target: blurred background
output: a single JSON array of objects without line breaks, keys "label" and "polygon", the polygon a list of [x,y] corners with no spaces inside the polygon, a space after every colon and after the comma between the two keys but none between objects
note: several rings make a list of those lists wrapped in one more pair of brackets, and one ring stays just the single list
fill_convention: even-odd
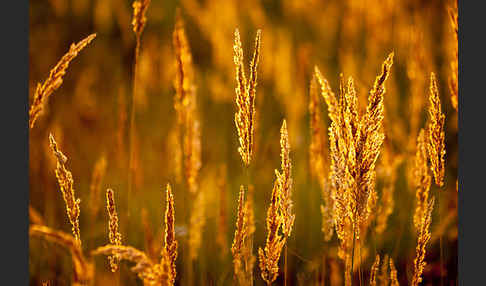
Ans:
[{"label": "blurred background", "polygon": [[[29,97],[31,102],[37,83],[46,80],[50,70],[72,45],[94,32],[98,36],[72,62],[61,86],[50,98],[45,112],[30,132],[30,205],[42,215],[46,225],[69,233],[71,228],[55,175],[56,160],[49,148],[48,134],[52,133],[68,160],[67,165],[73,176],[76,195],[81,199],[80,226],[85,253],[108,243],[105,191],[108,187],[114,189],[124,244],[146,251],[157,261],[163,243],[165,200],[165,184],[171,183],[175,195],[176,231],[179,249],[177,285],[187,285],[184,261],[187,256],[188,224],[192,205],[191,196],[177,177],[174,142],[176,119],[174,100],[175,57],[172,42],[176,9],[180,9],[193,59],[201,131],[202,165],[200,173],[200,191],[205,193],[201,246],[193,267],[194,285],[233,285],[233,267],[230,249],[234,233],[239,185],[247,183],[238,149],[237,133],[234,122],[235,104],[235,68],[233,60],[234,29],[240,30],[247,69],[253,52],[256,29],[263,29],[256,101],[257,123],[252,182],[254,189],[256,231],[253,253],[266,242],[265,220],[276,169],[280,168],[280,126],[285,117],[289,128],[294,184],[293,195],[296,217],[294,229],[288,243],[288,285],[343,285],[343,266],[336,254],[338,243],[336,236],[325,243],[321,229],[321,190],[309,170],[309,84],[316,64],[337,93],[340,73],[354,78],[361,106],[365,108],[367,96],[386,56],[393,51],[395,55],[391,75],[386,84],[384,127],[387,147],[400,161],[397,167],[394,196],[395,206],[384,233],[374,237],[360,263],[366,279],[376,254],[389,255],[395,262],[400,283],[407,286],[412,279],[416,240],[412,220],[416,194],[410,176],[418,131],[426,125],[430,72],[437,73],[442,109],[446,117],[446,177],[443,189],[432,186],[431,193],[437,197],[431,229],[432,238],[428,247],[422,285],[457,285],[457,110],[453,108],[448,83],[457,44],[447,8],[456,6],[452,1],[364,1],[352,0],[260,1],[194,0],[166,1],[152,0],[147,12],[147,23],[142,36],[139,63],[139,95],[134,103],[137,134],[134,146],[136,171],[134,179],[135,203],[127,202],[128,126],[134,67],[135,35],[132,30],[132,2],[124,0],[30,0]],[[30,242],[30,284],[71,285],[72,265],[69,253],[53,244],[32,238]],[[106,257],[94,257],[95,270],[94,285],[143,285],[129,269],[132,264],[122,261],[119,274],[111,274]],[[381,155],[377,167],[377,191],[379,196],[387,175],[381,171]],[[97,192],[94,180],[95,166],[107,163]],[[254,269],[255,285],[264,285],[257,262]],[[323,124],[328,125],[327,112],[322,112]],[[276,285],[284,284],[281,271]],[[125,221],[129,204],[130,222]],[[325,102],[320,100],[322,110],[326,110]],[[440,248],[444,257],[441,269]]]}]

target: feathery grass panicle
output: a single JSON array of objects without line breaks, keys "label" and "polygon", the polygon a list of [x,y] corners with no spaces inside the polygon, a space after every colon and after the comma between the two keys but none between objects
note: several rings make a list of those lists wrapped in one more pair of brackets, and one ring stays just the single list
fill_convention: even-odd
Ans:
[{"label": "feathery grass panicle", "polygon": [[72,285],[88,285],[93,278],[94,270],[93,265],[88,262],[82,251],[81,246],[75,238],[71,235],[58,230],[54,230],[46,226],[36,225],[34,224],[29,227],[29,237],[37,237],[49,241],[65,248],[70,252],[73,264],[73,276]]},{"label": "feathery grass panicle", "polygon": [[69,51],[65,54],[51,71],[50,70],[49,76],[42,84],[38,83],[29,112],[29,123],[30,129],[32,129],[37,119],[41,114],[48,99],[51,94],[60,87],[63,82],[63,76],[65,75],[70,63],[78,54],[84,48],[96,37],[95,33],[88,36],[79,42],[71,44]]},{"label": "feathery grass panicle", "polygon": [[236,89],[235,87],[236,97],[237,111],[235,114],[235,124],[237,128],[240,146],[238,150],[245,165],[248,167],[251,161],[253,152],[255,120],[255,105],[257,78],[257,70],[259,61],[261,41],[261,30],[257,30],[254,52],[250,65],[250,77],[248,81],[245,76],[243,60],[243,53],[239,31],[237,28],[235,31],[234,54],[234,62],[236,66]]},{"label": "feathery grass panicle", "polygon": [[100,194],[102,186],[102,181],[105,175],[106,171],[107,163],[106,158],[103,154],[96,162],[94,167],[92,176],[90,186],[91,201],[90,206],[93,217],[96,217],[100,208]]},{"label": "feathery grass panicle", "polygon": [[430,105],[428,111],[429,115],[428,134],[427,150],[431,165],[431,169],[434,175],[435,184],[441,188],[444,184],[445,162],[444,158],[446,153],[445,146],[445,134],[444,130],[445,116],[442,112],[437,82],[435,74],[432,71],[430,78],[430,92],[429,99]]},{"label": "feathery grass panicle", "polygon": [[[332,216],[333,202],[331,195],[331,190],[325,176],[328,162],[327,161],[327,147],[324,140],[326,139],[325,129],[322,123],[321,114],[321,110],[319,106],[319,98],[317,73],[321,74],[316,66],[315,68],[316,72],[313,74],[310,86],[310,96],[309,105],[311,141],[309,147],[309,159],[311,175],[318,179],[324,203],[320,206],[322,217],[322,231],[324,235],[324,240],[329,241],[333,234],[334,225]],[[321,83],[328,82],[321,78]]]},{"label": "feathery grass panicle", "polygon": [[371,268],[370,273],[370,281],[369,285],[372,286],[376,286],[377,281],[376,280],[379,268],[380,260],[380,256],[378,255],[377,254],[374,262]]},{"label": "feathery grass panicle", "polygon": [[281,144],[281,173],[277,170],[275,170],[276,175],[279,189],[280,199],[280,210],[283,219],[282,224],[282,230],[284,234],[288,237],[290,236],[292,228],[295,218],[295,214],[292,213],[293,204],[291,196],[292,194],[292,180],[291,173],[292,165],[290,159],[290,148],[287,127],[285,118],[281,128],[280,146]]},{"label": "feathery grass panicle", "polygon": [[258,252],[259,262],[259,266],[261,270],[261,277],[269,286],[277,278],[279,269],[278,264],[282,249],[286,241],[286,236],[279,234],[280,227],[283,227],[283,217],[279,210],[281,196],[279,186],[277,181],[275,181],[271,197],[271,202],[267,212],[266,224],[267,232],[266,243],[264,249],[259,248]]},{"label": "feathery grass panicle", "polygon": [[170,272],[170,276],[171,285],[173,285],[175,281],[176,275],[176,260],[178,255],[177,250],[178,243],[175,239],[175,214],[174,199],[171,188],[170,184],[167,184],[166,193],[166,202],[165,221],[165,225],[164,248],[162,254],[162,259],[169,263]]},{"label": "feathery grass panicle", "polygon": [[434,205],[434,198],[429,199],[429,191],[431,183],[431,177],[428,173],[429,169],[428,165],[426,145],[427,146],[425,131],[421,128],[417,141],[417,148],[415,160],[415,168],[414,172],[416,188],[416,207],[413,218],[414,227],[416,228],[418,237],[417,239],[416,254],[414,261],[414,271],[412,285],[415,286],[419,284],[422,280],[421,275],[426,264],[425,261],[426,246],[430,239],[431,238],[430,227],[432,216],[432,212]]},{"label": "feathery grass panicle", "polygon": [[147,20],[146,17],[146,12],[151,1],[152,0],[137,0],[132,3],[133,11],[133,15],[132,22],[133,30],[137,36],[139,39],[143,31]]},{"label": "feathery grass panicle", "polygon": [[57,160],[57,164],[55,172],[60,188],[64,200],[66,205],[66,209],[69,220],[72,226],[72,232],[75,239],[81,245],[79,222],[80,207],[79,209],[80,202],[80,198],[76,199],[73,186],[73,180],[71,172],[66,168],[67,157],[58,149],[57,144],[52,134],[49,134],[50,147]]},{"label": "feathery grass panicle", "polygon": [[[112,189],[107,189],[106,194],[107,205],[107,209],[109,217],[109,236],[110,244],[119,246],[122,245],[122,237],[120,231],[119,233],[118,218],[114,197],[114,193]],[[116,255],[109,257],[110,267],[112,272],[116,272],[120,258]]]},{"label": "feathery grass panicle", "polygon": [[430,239],[431,238],[430,227],[432,217],[432,213],[435,200],[433,196],[427,203],[425,211],[420,221],[418,229],[418,236],[416,250],[416,256],[414,260],[414,270],[412,282],[412,286],[418,286],[422,280],[422,274],[424,269],[426,265],[425,259],[426,251],[426,246]]},{"label": "feathery grass panicle", "polygon": [[417,141],[417,148],[415,158],[414,174],[416,191],[416,206],[413,218],[415,228],[419,229],[420,227],[421,221],[427,208],[428,200],[429,202],[429,193],[431,182],[431,177],[428,172],[429,170],[428,164],[426,135],[424,129],[421,129],[418,136]]},{"label": "feathery grass panicle", "polygon": [[100,247],[99,247],[91,252],[92,255],[118,255],[122,260],[126,260],[137,264],[130,270],[139,275],[137,276],[149,285],[161,285],[156,282],[160,281],[160,272],[156,271],[153,262],[147,257],[145,253],[135,248],[130,246],[116,245],[111,245],[110,244]]}]

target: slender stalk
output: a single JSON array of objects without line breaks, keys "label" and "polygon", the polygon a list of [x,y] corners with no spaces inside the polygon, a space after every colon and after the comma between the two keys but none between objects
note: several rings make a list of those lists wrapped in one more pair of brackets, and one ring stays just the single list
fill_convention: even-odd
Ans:
[{"label": "slender stalk", "polygon": [[354,271],[354,258],[355,248],[356,236],[356,232],[355,228],[356,226],[357,225],[353,224],[353,240],[351,262],[351,274],[350,272],[351,280],[351,286],[352,284],[352,279]]}]

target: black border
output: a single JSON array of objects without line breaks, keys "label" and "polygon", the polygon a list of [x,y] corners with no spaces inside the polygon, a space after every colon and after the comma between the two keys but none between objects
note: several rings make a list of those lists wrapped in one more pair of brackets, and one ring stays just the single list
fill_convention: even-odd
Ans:
[{"label": "black border", "polygon": [[28,171],[29,163],[28,140],[28,59],[29,43],[28,39],[29,21],[29,1],[7,1],[2,3],[3,14],[0,18],[2,30],[1,39],[1,69],[2,73],[1,77],[2,109],[0,113],[2,151],[1,170],[1,199],[0,216],[2,220],[1,248],[2,262],[0,284],[5,285],[28,285],[29,281],[28,256],[28,210],[29,190]]},{"label": "black border", "polygon": [[474,1],[460,0],[458,4],[459,22],[459,101],[458,132],[459,160],[458,179],[459,183],[458,200],[458,215],[459,219],[458,226],[458,277],[459,285],[484,285],[484,261],[486,257],[486,251],[485,237],[482,233],[485,225],[486,195],[485,173],[486,169],[486,141],[484,137],[486,108],[485,99],[485,86],[484,71],[486,67],[486,45],[484,39],[485,16],[483,7],[484,1]]}]

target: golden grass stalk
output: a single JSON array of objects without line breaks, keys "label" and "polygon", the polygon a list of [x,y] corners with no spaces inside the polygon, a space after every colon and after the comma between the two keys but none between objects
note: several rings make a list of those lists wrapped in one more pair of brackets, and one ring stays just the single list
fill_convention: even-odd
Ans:
[{"label": "golden grass stalk", "polygon": [[295,219],[295,214],[292,213],[293,204],[291,196],[292,186],[292,182],[291,171],[292,165],[290,159],[290,147],[287,128],[285,118],[281,128],[280,146],[281,144],[281,173],[277,170],[275,170],[280,196],[281,197],[280,204],[280,210],[283,219],[282,224],[282,230],[285,236],[289,237],[291,233],[293,224]]},{"label": "golden grass stalk", "polygon": [[52,134],[49,134],[50,147],[57,160],[57,164],[55,172],[66,207],[67,214],[70,222],[72,226],[72,232],[76,241],[81,245],[79,222],[80,206],[80,198],[76,199],[73,186],[73,180],[71,172],[66,168],[67,157],[58,149],[57,144]]},{"label": "golden grass stalk", "polygon": [[147,257],[145,253],[135,248],[130,246],[116,245],[109,245],[111,244],[99,247],[91,252],[92,255],[97,255],[101,254],[106,255],[116,255],[121,258],[119,259],[126,260],[137,264],[130,270],[137,274],[140,279],[144,281],[144,284],[147,283],[146,285],[161,285],[156,283],[160,280],[161,273],[157,269],[151,260]]},{"label": "golden grass stalk", "polygon": [[235,31],[234,54],[234,62],[236,66],[236,97],[237,111],[235,114],[235,123],[238,134],[240,146],[238,150],[245,165],[248,167],[251,161],[253,152],[255,120],[255,103],[257,79],[257,71],[259,59],[261,42],[261,30],[257,30],[254,53],[250,65],[250,78],[247,80],[245,76],[243,60],[243,51],[239,31],[237,28]]},{"label": "golden grass stalk", "polygon": [[196,118],[196,114],[192,113],[190,115],[186,125],[184,140],[184,157],[185,171],[186,179],[189,190],[192,194],[198,192],[199,188],[198,178],[201,167],[201,142],[200,123],[198,119]]},{"label": "golden grass stalk", "polygon": [[73,265],[73,278],[72,285],[88,285],[93,277],[93,272],[94,268],[85,258],[82,251],[81,246],[75,238],[71,235],[58,230],[54,230],[46,226],[36,225],[34,224],[29,227],[29,236],[36,237],[49,241],[67,249],[71,254]]},{"label": "golden grass stalk", "polygon": [[129,149],[128,176],[128,199],[129,201],[132,190],[135,170],[135,146],[136,142],[135,117],[135,101],[137,97],[137,92],[139,91],[138,84],[138,66],[141,42],[141,35],[144,29],[147,20],[145,15],[151,0],[137,0],[132,3],[133,11],[133,15],[132,22],[133,30],[136,36],[135,58],[134,63],[134,70],[132,90],[131,107],[130,107],[129,138],[130,142]]},{"label": "golden grass stalk", "polygon": [[431,182],[431,177],[428,172],[429,169],[428,166],[426,135],[424,129],[421,129],[418,136],[417,141],[417,148],[415,157],[414,176],[415,180],[416,196],[416,206],[413,218],[415,228],[419,229],[427,207],[429,200],[429,194]]},{"label": "golden grass stalk", "polygon": [[176,91],[174,99],[174,105],[177,115],[178,123],[182,124],[187,120],[186,118],[195,106],[195,101],[194,94],[195,90],[194,83],[194,74],[192,66],[192,58],[189,44],[185,34],[184,23],[178,9],[176,16],[176,21],[172,39],[173,43],[176,60],[175,62],[176,66],[176,76],[174,82],[174,87]]},{"label": "golden grass stalk", "polygon": [[389,260],[390,268],[390,286],[399,286],[398,278],[397,277],[397,271],[393,261],[391,257]]},{"label": "golden grass stalk", "polygon": [[385,146],[382,158],[382,166],[383,172],[384,182],[381,199],[379,204],[376,210],[375,219],[376,217],[376,225],[375,230],[377,234],[382,234],[386,228],[389,216],[391,215],[393,211],[395,206],[394,195],[395,189],[395,185],[397,178],[397,168],[402,161],[401,157],[391,152],[390,141],[389,144],[385,144]]},{"label": "golden grass stalk", "polygon": [[271,202],[267,212],[266,226],[267,230],[267,234],[266,243],[264,249],[259,248],[258,252],[259,262],[259,266],[261,270],[261,277],[269,286],[277,278],[279,269],[278,264],[282,249],[286,241],[286,235],[279,235],[279,230],[283,225],[284,218],[280,212],[281,196],[278,182],[275,180],[271,198]]},{"label": "golden grass stalk", "polygon": [[100,194],[102,186],[102,181],[104,177],[106,172],[107,162],[104,155],[99,158],[94,167],[90,185],[90,193],[92,198],[90,203],[91,211],[94,217],[96,217],[98,213],[100,205]]},{"label": "golden grass stalk", "polygon": [[451,66],[451,75],[449,78],[449,87],[451,94],[451,103],[455,110],[458,111],[458,23],[457,2],[453,0],[454,4],[454,7],[449,7],[448,12],[449,12],[451,28],[453,29],[455,42],[454,43],[454,57],[450,64]]},{"label": "golden grass stalk", "polygon": [[414,227],[416,228],[418,236],[416,250],[416,256],[414,260],[414,271],[412,285],[417,286],[422,280],[421,275],[426,264],[425,261],[426,246],[431,237],[430,230],[431,217],[434,204],[434,198],[429,199],[429,191],[431,183],[431,178],[427,171],[429,171],[427,157],[426,144],[426,138],[425,131],[421,128],[417,141],[417,149],[415,159],[415,171],[414,171],[416,190],[416,207],[413,218]]},{"label": "golden grass stalk", "polygon": [[317,67],[315,67],[315,72],[313,75],[310,86],[310,97],[309,104],[311,141],[309,147],[309,158],[311,174],[313,176],[318,180],[324,203],[320,206],[322,217],[322,227],[321,229],[324,235],[324,240],[328,241],[332,238],[334,226],[332,215],[333,203],[331,196],[331,190],[325,176],[328,173],[326,169],[327,163],[327,147],[325,141],[326,136],[324,126],[322,126],[321,111],[319,105],[318,78],[318,73],[320,77],[320,81],[326,88],[322,88],[320,93],[324,99],[327,95],[328,89],[327,81],[323,79]]},{"label": "golden grass stalk", "polygon": [[426,264],[425,259],[426,250],[426,246],[429,241],[431,236],[430,231],[430,226],[432,217],[432,213],[434,205],[434,198],[432,197],[427,203],[425,211],[420,221],[418,229],[418,236],[416,250],[416,256],[414,260],[414,272],[412,281],[412,285],[415,286],[419,285],[422,280],[421,276],[423,272],[424,268]]},{"label": "golden grass stalk", "polygon": [[378,255],[377,254],[374,262],[371,268],[370,275],[370,281],[369,285],[371,286],[375,286],[377,285],[377,281],[376,280],[379,268],[380,260],[380,256]]},{"label": "golden grass stalk", "polygon": [[143,31],[147,20],[146,17],[146,12],[151,1],[149,0],[137,0],[132,3],[133,11],[133,15],[132,22],[133,30],[139,39]]},{"label": "golden grass stalk", "polygon": [[[381,74],[377,76],[373,87],[368,97],[368,103],[365,114],[360,116],[357,104],[357,97],[353,80],[350,76],[346,86],[341,75],[339,98],[335,98],[327,83],[316,69],[316,75],[323,91],[323,95],[328,107],[329,116],[331,120],[331,125],[329,129],[329,140],[331,163],[331,167],[329,175],[334,203],[334,220],[336,232],[341,244],[341,257],[345,262],[345,285],[351,284],[351,276],[354,266],[355,241],[360,238],[360,229],[367,224],[370,213],[374,207],[376,195],[375,186],[375,166],[384,138],[382,124],[384,113],[384,106],[383,102],[385,91],[385,83],[393,63],[393,54],[391,52],[383,64]],[[350,242],[352,236],[352,247],[350,250]],[[351,263],[348,261],[351,252]]]},{"label": "golden grass stalk", "polygon": [[[198,189],[198,176],[201,165],[200,123],[197,116],[196,105],[196,89],[194,83],[194,78],[190,48],[185,33],[183,21],[178,11],[176,18],[176,23],[173,35],[173,42],[176,58],[176,75],[174,83],[175,93],[174,105],[177,115],[179,137],[183,139],[183,144],[184,166],[186,181],[190,192],[194,194]],[[178,145],[173,148],[180,148]]]},{"label": "golden grass stalk", "polygon": [[35,91],[33,100],[29,112],[29,123],[30,129],[32,129],[37,119],[42,113],[49,96],[63,84],[63,76],[65,75],[70,63],[78,54],[84,48],[96,37],[96,34],[91,34],[79,42],[71,44],[69,51],[65,54],[50,72],[48,77],[42,84],[38,83]]},{"label": "golden grass stalk", "polygon": [[174,226],[175,220],[175,212],[173,195],[169,183],[166,190],[166,195],[167,205],[165,215],[165,230],[164,247],[162,251],[160,263],[156,264],[143,252],[131,246],[115,245],[109,244],[98,248],[91,252],[92,255],[99,255],[99,254],[115,256],[122,260],[127,260],[136,264],[131,270],[143,281],[144,285],[159,286],[165,286],[174,285],[176,274],[177,242],[175,239],[175,230]]},{"label": "golden grass stalk", "polygon": [[205,212],[206,205],[204,192],[198,192],[196,196],[190,218],[189,229],[189,249],[191,262],[192,261],[196,260],[198,256],[202,241],[202,231],[204,227],[206,221]]},{"label": "golden grass stalk", "polygon": [[164,246],[162,254],[162,260],[166,260],[169,265],[170,281],[170,285],[174,284],[177,272],[176,271],[177,247],[178,243],[175,239],[175,216],[174,199],[172,191],[170,184],[167,184],[166,195],[165,227]]},{"label": "golden grass stalk", "polygon": [[445,116],[442,112],[436,77],[432,71],[430,78],[430,90],[429,101],[430,105],[428,111],[429,115],[428,132],[428,138],[427,149],[431,165],[431,169],[434,175],[435,184],[440,187],[442,187],[444,183],[445,163],[445,134],[444,130]]},{"label": "golden grass stalk", "polygon": [[[122,237],[119,231],[118,222],[118,216],[116,211],[116,207],[114,197],[114,193],[112,189],[107,189],[106,194],[107,205],[107,209],[109,217],[109,238],[110,244],[119,246],[122,245]],[[112,273],[117,271],[120,258],[119,256],[116,255],[108,257]]]}]

